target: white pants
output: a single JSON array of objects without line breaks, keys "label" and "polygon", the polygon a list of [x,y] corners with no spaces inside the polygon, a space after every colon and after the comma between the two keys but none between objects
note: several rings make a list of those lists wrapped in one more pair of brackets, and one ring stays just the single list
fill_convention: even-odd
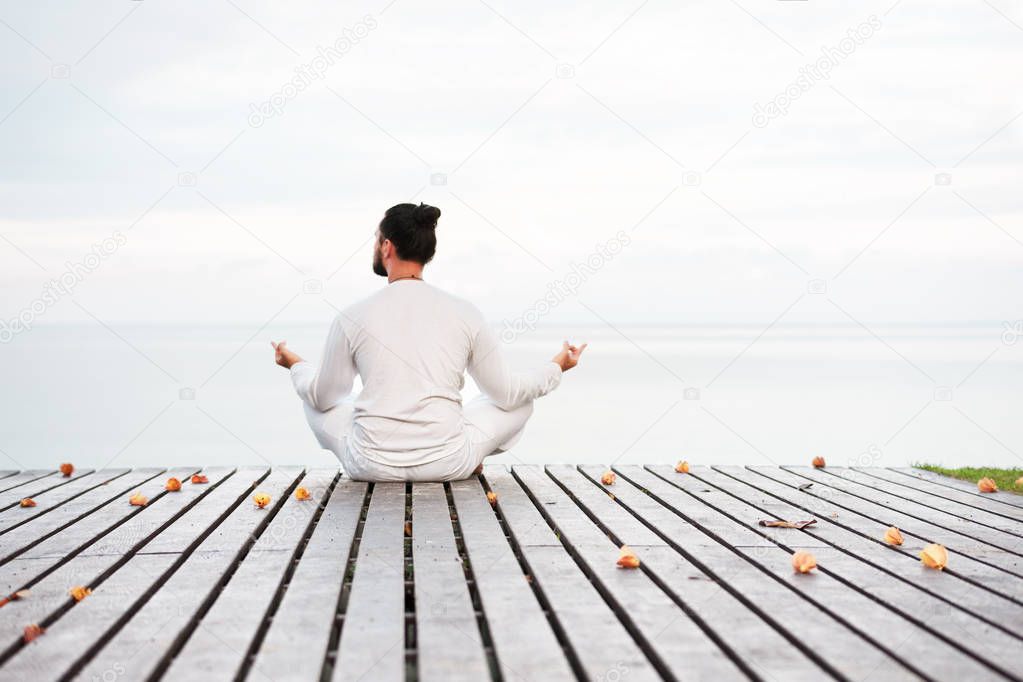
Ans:
[{"label": "white pants", "polygon": [[487,456],[506,451],[518,441],[533,410],[533,403],[529,402],[512,410],[504,410],[482,395],[464,405],[463,411],[467,440],[462,450],[436,461],[421,465],[402,467],[383,465],[368,459],[348,448],[348,435],[351,429],[353,412],[353,397],[325,412],[320,412],[304,404],[307,420],[321,447],[334,453],[344,470],[353,480],[378,482],[397,481],[449,481],[469,478]]}]

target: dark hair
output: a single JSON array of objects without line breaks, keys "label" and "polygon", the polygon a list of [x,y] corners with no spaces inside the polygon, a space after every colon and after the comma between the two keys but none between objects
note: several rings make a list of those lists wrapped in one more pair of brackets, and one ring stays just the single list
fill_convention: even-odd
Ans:
[{"label": "dark hair", "polygon": [[379,226],[381,238],[390,240],[395,247],[398,258],[417,262],[425,265],[433,258],[436,248],[436,236],[435,231],[441,212],[439,208],[421,203],[417,205],[403,202],[388,209]]}]

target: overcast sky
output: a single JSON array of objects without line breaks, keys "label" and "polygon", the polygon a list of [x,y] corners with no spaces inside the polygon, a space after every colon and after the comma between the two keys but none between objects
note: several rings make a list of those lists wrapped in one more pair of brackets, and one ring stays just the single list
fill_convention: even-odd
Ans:
[{"label": "overcast sky", "polygon": [[[475,300],[495,323],[520,315],[611,241],[617,245],[545,322],[649,324],[804,322],[817,324],[1018,320],[1023,280],[1023,119],[1023,2],[1002,0],[829,3],[791,1],[542,3],[495,0],[278,3],[260,0],[67,2],[0,2],[0,173],[0,318],[11,321],[41,296],[46,284],[112,237],[96,268],[77,268],[73,293],[37,306],[34,323],[101,319],[119,323],[317,321],[381,284],[370,272],[370,237],[385,208],[410,199],[441,207],[438,256],[427,278]],[[789,90],[786,110],[755,117]],[[316,56],[340,46],[326,67]],[[310,82],[299,91],[285,87],[298,77]]]}]

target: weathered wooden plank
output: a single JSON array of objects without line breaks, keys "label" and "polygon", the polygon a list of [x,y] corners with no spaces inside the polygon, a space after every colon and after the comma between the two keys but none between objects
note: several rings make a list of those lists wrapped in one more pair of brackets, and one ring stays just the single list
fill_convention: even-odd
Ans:
[{"label": "weathered wooden plank", "polygon": [[1017,521],[1016,529],[1023,529],[1023,508],[1007,505],[999,501],[990,499],[979,493],[975,494],[939,485],[923,479],[910,476],[886,468],[876,467],[864,468],[856,467],[855,471],[879,480],[874,485],[890,490],[900,490],[907,489],[930,496],[932,503],[942,504],[947,501],[985,511]]},{"label": "weathered wooden plank", "polygon": [[[367,492],[367,484],[342,478],[336,485],[288,583],[253,663],[249,679],[279,682],[314,682],[319,680],[330,641],[346,571],[354,557],[350,555]],[[232,627],[230,621],[223,623],[223,629]],[[274,551],[274,545],[269,545],[266,551]]]},{"label": "weathered wooden plank", "polygon": [[412,500],[412,539],[416,624],[417,678],[426,682],[449,680],[477,680],[489,677],[489,670],[483,642],[467,583],[466,570],[458,551],[444,487],[442,483],[414,483]]},{"label": "weathered wooden plank", "polygon": [[[845,492],[881,507],[927,522],[945,529],[963,533],[992,548],[1017,555],[1012,561],[1017,562],[1023,555],[1023,538],[971,522],[967,519],[922,505],[863,485],[837,474],[808,467],[800,467],[786,466],[785,469],[811,480]],[[991,550],[977,548],[973,553],[988,556]]]},{"label": "weathered wooden plank", "polygon": [[[948,488],[954,489],[981,497],[975,483],[944,476],[927,470],[903,467],[894,467],[889,470],[917,479],[930,482]],[[1023,495],[1013,493],[1005,491],[999,491],[995,493],[982,494],[985,499],[1017,507],[1023,507]]]},{"label": "weathered wooden plank", "polygon": [[[301,546],[318,510],[325,507],[339,472],[335,469],[317,469],[309,472],[298,484],[310,491],[311,499],[302,501],[291,495],[245,556],[235,572],[163,674],[164,679],[173,680],[194,677],[216,680],[231,680],[239,673],[289,569],[301,554]],[[308,655],[306,648],[302,653]]]},{"label": "weathered wooden plank", "polygon": [[[139,513],[117,528],[115,532],[102,537],[82,550],[84,555],[124,554],[133,539],[147,537],[168,521],[167,516],[172,510],[163,508],[164,503],[175,502],[174,512],[183,510],[180,516],[173,515],[174,523],[153,536],[143,549],[149,549],[149,545],[164,538],[164,531],[176,537],[186,533],[176,524],[208,512],[196,510],[198,502],[214,492],[229,481],[231,490],[243,490],[246,482],[251,484],[253,469],[248,467],[235,468],[223,467],[214,467],[201,470],[210,482],[200,484],[184,483],[180,491],[161,496],[154,511],[151,503],[144,508],[144,513]],[[199,524],[192,528],[190,538],[194,539],[195,533],[205,530],[206,526]],[[184,498],[183,503],[179,502],[179,496]],[[174,547],[170,552],[181,551]],[[219,491],[218,495],[227,494]]]},{"label": "weathered wooden plank", "polygon": [[[486,480],[497,496],[497,505],[514,539],[525,536],[532,544],[518,544],[538,589],[544,595],[574,654],[589,679],[605,679],[621,676],[626,669],[629,679],[657,679],[657,671],[601,592],[558,540],[558,546],[551,545],[540,530],[558,539],[517,480],[504,467],[489,465],[483,470]],[[580,547],[588,543],[597,552],[603,547],[605,565],[614,569],[619,550],[605,538],[598,545],[591,538],[579,537]],[[642,581],[635,572],[623,572],[609,579],[615,589],[623,589]],[[575,526],[577,534],[584,532],[585,526],[566,524]],[[605,585],[609,578],[605,572],[599,584]]]},{"label": "weathered wooden plank", "polygon": [[100,470],[88,476],[78,477],[63,485],[42,493],[32,498],[37,504],[33,507],[24,507],[16,506],[0,516],[0,535],[22,526],[37,518],[43,517],[86,494],[129,474],[131,470],[126,468]]},{"label": "weathered wooden plank", "polygon": [[[57,680],[87,653],[85,648],[100,632],[92,632],[91,621],[103,624],[115,622],[123,616],[128,606],[144,598],[153,588],[155,579],[172,569],[177,557],[170,555],[148,555],[136,557],[102,583],[103,598],[93,601],[94,595],[71,607],[71,599],[64,593],[66,613],[54,623],[45,623],[46,634],[20,649],[14,657],[0,666],[0,678],[7,680],[29,680],[41,682]],[[120,678],[115,674],[120,668],[112,667],[105,672],[108,678]],[[82,617],[86,603],[90,605],[87,618]]]},{"label": "weathered wooden plank", "polygon": [[[851,526],[843,519],[838,519],[845,510],[793,488],[738,466],[712,467],[717,475],[701,478],[759,507],[764,494],[790,505],[787,518],[801,516],[818,519],[819,524],[830,531],[820,536],[830,544],[897,577],[948,601],[980,618],[1014,632],[1023,620],[1023,605],[977,583],[956,572],[955,568],[940,572],[920,569],[919,552],[926,543],[912,535],[905,534],[903,546],[888,545],[883,539],[886,526],[855,515],[862,523]],[[1007,574],[979,563],[980,568],[1005,578]],[[955,576],[956,580],[947,580],[944,576]]]},{"label": "weathered wooden plank", "polygon": [[[647,511],[657,520],[651,524],[654,530],[646,529],[657,540],[645,546],[630,545],[641,559],[643,567],[674,602],[682,605],[690,618],[708,633],[709,641],[690,636],[688,644],[675,633],[654,637],[651,643],[678,669],[672,671],[681,679],[733,679],[747,672],[767,680],[784,672],[788,679],[830,679],[830,675],[726,588],[707,567],[682,555],[675,547],[695,545],[694,555],[716,560],[727,551],[719,545],[708,547],[705,536],[677,515],[660,505],[626,480],[607,486],[596,484],[604,469],[597,465],[581,467],[581,472],[567,466],[548,466],[548,471],[569,493],[573,500],[591,515],[618,540],[624,538],[618,532],[636,534],[634,524],[641,523],[633,511],[637,505],[649,504]],[[634,602],[630,591],[623,599],[626,609],[633,610]],[[735,660],[749,669],[740,672]],[[667,511],[674,519],[661,515],[661,510]]]},{"label": "weathered wooden plank", "polygon": [[[50,656],[56,661],[65,659],[55,650],[81,636],[80,631],[88,632],[98,627],[104,616],[112,622],[120,618],[132,603],[115,596],[99,600],[106,605],[114,598],[120,602],[101,614],[79,609],[93,596],[67,611],[52,608],[55,601],[66,608],[69,604],[66,590],[69,585],[91,586],[97,594],[108,579],[120,573],[131,562],[133,579],[137,583],[139,572],[133,569],[138,566],[150,579],[147,584],[132,587],[140,598],[148,595],[151,587],[160,581],[161,573],[146,572],[151,563],[144,557],[173,555],[177,558],[191,546],[199,543],[210,525],[219,521],[252,488],[251,476],[230,476],[207,492],[205,485],[193,505],[188,505],[186,496],[166,495],[153,508],[153,514],[141,513],[109,535],[92,544],[32,587],[32,598],[16,602],[26,610],[7,614],[8,608],[0,609],[0,644],[4,644],[10,635],[15,635],[16,654],[0,668],[6,674],[12,670],[33,669]],[[183,519],[193,519],[201,515],[209,521],[206,527],[191,526],[188,533],[180,532],[173,534],[182,544],[180,552],[166,552],[159,555],[138,553],[149,543],[157,540]],[[32,620],[48,627],[48,636],[19,649],[21,628],[26,621],[17,616],[44,611],[42,616]],[[135,534],[143,524],[161,521],[159,525],[140,539]],[[46,680],[58,676],[65,671],[54,666]],[[73,648],[79,657],[85,653],[79,645]],[[59,637],[49,637],[54,631],[66,633]],[[94,547],[99,544],[107,545],[98,551]],[[119,594],[115,589],[107,594]],[[101,573],[94,572],[102,565]]]},{"label": "weathered wooden plank", "polygon": [[60,505],[49,509],[47,513],[33,517],[17,527],[5,530],[1,541],[0,558],[6,559],[41,541],[93,513],[139,486],[159,476],[164,469],[148,468],[131,471],[125,475],[115,478]]},{"label": "weathered wooden plank", "polygon": [[478,479],[451,482],[451,489],[464,542],[485,614],[496,657],[504,679],[530,682],[544,680],[570,680],[574,677],[565,653],[532,590]]},{"label": "weathered wooden plank", "polygon": [[37,481],[46,477],[57,476],[59,473],[51,469],[37,469],[35,470],[26,470],[17,472],[13,475],[0,480],[0,493]]},{"label": "weathered wooden plank", "polygon": [[59,475],[48,475],[41,478],[24,483],[0,493],[0,514],[8,512],[13,509],[20,509],[20,501],[25,497],[35,499],[47,492],[71,484],[94,473],[91,469],[75,470],[70,478]]},{"label": "weathered wooden plank", "polygon": [[[213,522],[218,514],[226,514],[239,502],[249,496],[249,489],[257,485],[270,472],[266,466],[239,467],[233,476],[215,491],[216,498],[221,504],[218,508],[211,499],[188,510],[185,514],[138,551],[145,554],[166,553],[181,553],[196,540],[195,539],[212,527],[215,538],[232,542],[229,532]],[[213,544],[216,540],[211,540],[209,547],[216,549]]]},{"label": "weathered wooden plank", "polygon": [[[945,666],[950,657],[953,662],[948,671],[975,674],[978,668],[999,668],[998,658],[1008,654],[1010,659],[1023,652],[1023,640],[990,625],[965,610],[950,608],[947,602],[834,547],[828,546],[813,549],[821,573],[833,577],[863,595],[859,600],[848,598],[853,617],[849,620],[859,619],[859,627],[871,621],[889,637],[912,641],[899,647],[898,654],[907,656],[908,663],[913,664],[915,654],[923,654],[925,648]],[[726,476],[703,466],[694,466],[692,476],[673,476],[677,486],[685,485],[695,496],[752,530],[756,528],[757,511],[764,512],[758,503],[764,498],[747,488],[739,495],[732,494],[726,499],[707,500],[708,494],[701,492],[708,485],[729,485]],[[790,567],[763,560],[761,556],[753,555],[752,560],[802,589],[807,581],[794,575]],[[788,530],[791,539],[779,538],[782,547],[797,547],[806,531]],[[814,587],[831,607],[838,602],[817,581]],[[833,528],[823,526],[814,533],[820,536],[830,535]],[[881,602],[895,614],[890,617],[879,608],[877,602]],[[786,505],[784,518],[801,510]],[[926,629],[933,638],[914,633],[918,628]],[[961,659],[964,655],[973,659],[965,668]],[[920,613],[930,613],[930,618],[919,618]],[[1009,675],[1005,667],[999,667],[1003,674]],[[917,565],[913,571],[918,574],[921,570]],[[844,596],[846,591],[835,587]]]},{"label": "weathered wooden plank", "polygon": [[405,485],[398,483],[378,483],[374,486],[354,568],[351,588],[332,677],[334,681],[367,679],[380,680],[403,680],[405,675],[405,584],[406,574],[404,544],[405,502]]},{"label": "weathered wooden plank", "polygon": [[993,513],[980,507],[960,503],[949,496],[938,496],[932,493],[920,491],[911,487],[896,485],[856,469],[834,469],[828,468],[828,472],[885,494],[892,495],[949,515],[963,518],[977,524],[997,529],[1023,540],[1023,523],[1008,516]]},{"label": "weathered wooden plank", "polygon": [[[829,521],[870,537],[883,537],[884,530],[891,526],[896,526],[913,545],[903,545],[903,552],[935,542],[945,545],[953,555],[950,568],[945,569],[971,580],[1018,602],[1023,603],[1023,575],[1012,572],[1013,562],[999,562],[1003,557],[996,555],[981,561],[976,558],[990,548],[966,535],[950,531],[874,504],[822,484],[812,483],[802,477],[778,467],[766,466],[752,466],[746,468],[759,476],[795,489],[812,501],[812,508],[820,514],[826,514]],[[918,559],[918,550],[913,556]]]},{"label": "weathered wooden plank", "polygon": [[[207,471],[210,485],[192,487],[163,497],[162,482],[151,482],[139,490],[153,493],[146,508],[117,503],[51,537],[30,551],[0,567],[0,591],[5,594],[24,588],[31,588],[31,599],[13,602],[0,610],[0,651],[15,642],[25,624],[44,621],[68,601],[68,588],[77,585],[89,585],[117,566],[122,557],[131,553],[187,507],[214,488],[233,469],[211,469]],[[91,556],[81,554],[99,542],[107,543],[110,549]],[[38,548],[40,556],[31,556]]]},{"label": "weathered wooden plank", "polygon": [[[301,467],[282,467],[274,469],[257,484],[256,490],[271,495],[272,502],[264,508],[259,508],[249,499],[244,499],[232,509],[229,515],[217,524],[215,530],[204,538],[181,565],[155,585],[155,592],[143,603],[131,607],[127,621],[115,632],[103,632],[88,612],[107,597],[102,587],[75,610],[82,610],[82,622],[90,622],[89,635],[102,647],[83,667],[80,674],[83,679],[102,678],[103,672],[120,665],[126,679],[146,679],[164,667],[177,644],[189,635],[204,607],[217,598],[220,588],[244,553],[288,500],[286,496],[302,473]],[[86,638],[79,636],[80,644]],[[253,628],[248,634],[256,634]]]},{"label": "weathered wooden plank", "polygon": [[[754,546],[746,537],[760,534],[734,523],[728,541],[708,530],[723,518],[699,511],[700,522],[694,521],[697,510],[693,503],[713,512],[710,508],[640,466],[617,467],[621,481],[616,487],[616,498],[633,513],[646,517],[653,506],[684,510],[691,523],[672,525],[660,523],[656,526],[676,550],[690,558],[715,580],[721,592],[742,603],[747,613],[720,598],[693,605],[726,636],[745,660],[757,662],[756,672],[766,679],[788,679],[794,673],[784,672],[790,668],[804,679],[821,679],[828,676],[821,668],[842,679],[862,679],[875,674],[880,679],[918,680],[919,676],[857,630],[851,628],[826,608],[802,592],[783,588],[784,581],[748,558],[764,557],[791,570],[790,555],[775,544]],[[713,544],[694,540],[699,536],[713,538]],[[727,605],[724,614],[718,610],[718,603]],[[766,621],[758,626],[755,619]]]}]

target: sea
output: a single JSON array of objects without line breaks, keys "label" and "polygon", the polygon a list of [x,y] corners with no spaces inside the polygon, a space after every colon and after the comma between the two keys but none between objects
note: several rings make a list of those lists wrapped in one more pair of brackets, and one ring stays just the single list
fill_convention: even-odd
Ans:
[{"label": "sea", "polygon": [[[492,459],[502,463],[673,463],[683,458],[694,464],[808,464],[815,455],[839,466],[905,466],[921,462],[947,465],[1021,466],[1023,459],[1023,330],[1003,322],[939,326],[772,326],[581,327],[526,332],[504,345],[512,366],[525,369],[550,360],[565,337],[590,344],[579,366],[565,375],[561,387],[539,401],[522,441],[513,449]],[[81,468],[259,464],[335,466],[333,455],[320,449],[308,429],[287,372],[274,364],[270,340],[286,338],[291,348],[313,360],[320,354],[326,333],[325,323],[296,326],[123,325],[100,323],[40,325],[0,346],[0,470],[47,468],[69,460]],[[464,395],[469,399],[478,391],[468,378]]]}]

